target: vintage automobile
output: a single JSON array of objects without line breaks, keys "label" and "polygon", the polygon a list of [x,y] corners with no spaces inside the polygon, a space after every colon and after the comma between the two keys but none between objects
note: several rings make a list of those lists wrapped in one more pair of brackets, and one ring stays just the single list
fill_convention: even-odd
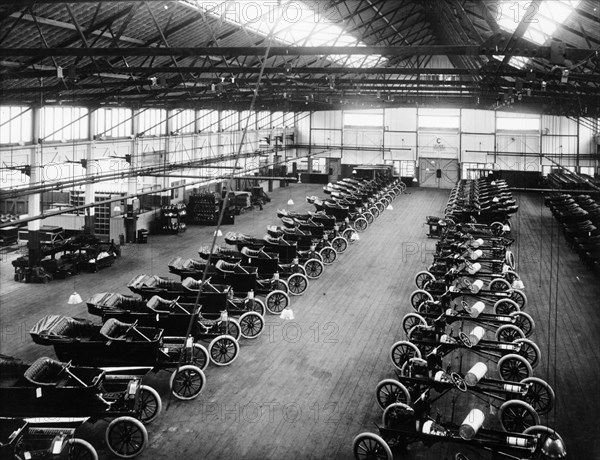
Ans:
[{"label": "vintage automobile", "polygon": [[68,362],[61,362],[45,357],[40,358],[30,365],[16,358],[0,356],[0,416],[34,419],[41,423],[68,428],[73,424],[77,426],[85,421],[111,420],[105,432],[106,443],[113,454],[127,458],[134,457],[143,451],[148,442],[148,433],[142,422],[148,423],[154,420],[161,411],[162,403],[158,393],[150,387],[141,384],[141,378],[109,371],[94,367],[75,366]]}]

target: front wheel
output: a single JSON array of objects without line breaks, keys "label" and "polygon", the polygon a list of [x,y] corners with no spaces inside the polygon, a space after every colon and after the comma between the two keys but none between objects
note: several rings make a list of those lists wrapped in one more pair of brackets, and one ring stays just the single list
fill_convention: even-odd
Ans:
[{"label": "front wheel", "polygon": [[332,247],[328,246],[323,248],[320,251],[320,255],[322,256],[323,262],[324,264],[329,265],[333,263],[336,259],[337,257],[337,253]]},{"label": "front wheel", "polygon": [[348,243],[345,238],[337,236],[331,241],[331,245],[337,253],[342,253],[347,250],[348,244]]},{"label": "front wheel", "polygon": [[533,374],[533,370],[530,364],[523,356],[516,354],[508,354],[499,359],[497,366],[498,372],[502,380],[508,381],[519,382]]},{"label": "front wheel", "polygon": [[262,316],[264,316],[266,312],[266,308],[264,304],[260,299],[256,298],[251,298],[253,299],[247,298],[249,299],[245,299],[244,303],[245,311],[254,312],[258,313]]},{"label": "front wheel", "polygon": [[196,366],[188,364],[180,367],[173,372],[170,378],[170,388],[172,393],[177,399],[184,400],[190,400],[197,397],[205,386],[206,380],[205,376],[202,370]]},{"label": "front wheel", "polygon": [[528,314],[520,311],[516,311],[509,314],[509,316],[513,318],[515,325],[525,333],[525,337],[529,337],[533,332],[535,328],[535,323],[532,317]]},{"label": "front wheel", "polygon": [[501,299],[496,302],[493,307],[493,313],[497,315],[509,315],[513,313],[521,310],[518,304],[512,300],[508,299]]},{"label": "front wheel", "polygon": [[542,379],[534,377],[528,377],[523,379],[520,383],[528,386],[527,390],[524,396],[521,397],[529,404],[540,414],[546,414],[553,408],[555,399],[555,394],[551,386]]},{"label": "front wheel", "polygon": [[290,303],[290,299],[287,293],[279,290],[276,290],[269,293],[266,298],[266,308],[269,313],[274,314],[280,314],[284,309],[288,307]]},{"label": "front wheel", "polygon": [[98,456],[96,451],[94,447],[88,442],[82,439],[76,438],[72,438],[66,441],[66,451],[68,460],[98,460]]},{"label": "front wheel", "polygon": [[111,421],[105,433],[105,440],[109,449],[113,454],[122,458],[132,458],[140,454],[146,447],[148,443],[148,434],[146,429],[142,423],[138,420],[128,416],[122,416]]},{"label": "front wheel", "polygon": [[528,339],[524,338],[519,338],[513,341],[513,343],[520,344],[520,349],[518,354],[522,356],[531,364],[532,368],[535,368],[538,364],[541,356],[541,352],[538,346],[532,341]]},{"label": "front wheel", "polygon": [[509,282],[504,279],[498,278],[497,279],[493,279],[489,284],[489,290],[495,292],[505,292],[511,289],[511,286]]},{"label": "front wheel", "polygon": [[510,343],[516,340],[516,339],[525,338],[525,334],[521,329],[514,325],[510,324],[506,324],[499,327],[496,331],[495,336],[497,341],[506,343]]},{"label": "front wheel", "polygon": [[366,219],[362,217],[358,217],[354,222],[353,225],[355,230],[360,233],[365,231],[368,227],[368,223]]},{"label": "front wheel", "polygon": [[419,289],[423,289],[430,283],[434,281],[435,281],[435,277],[428,271],[421,271],[416,274],[415,279],[415,283],[418,288]]},{"label": "front wheel", "polygon": [[238,320],[241,330],[241,334],[243,338],[249,339],[253,339],[258,337],[262,332],[264,328],[264,321],[263,316],[255,312],[245,312]]},{"label": "front wheel", "polygon": [[383,438],[373,433],[362,433],[355,437],[353,441],[353,453],[355,460],[393,460],[393,456],[390,448]]},{"label": "front wheel", "polygon": [[411,304],[416,311],[418,311],[420,305],[426,302],[433,302],[433,296],[428,292],[424,290],[415,290],[411,295],[410,300]]},{"label": "front wheel", "polygon": [[316,279],[320,277],[324,271],[324,267],[323,263],[319,260],[312,258],[305,262],[304,266],[306,275],[309,279]]},{"label": "front wheel", "polygon": [[515,433],[522,432],[526,429],[532,426],[538,425],[541,422],[539,416],[533,407],[527,403],[521,400],[509,400],[502,404],[499,410],[499,417],[502,427],[505,431]]},{"label": "front wheel", "polygon": [[139,401],[139,414],[138,419],[143,423],[148,424],[155,420],[162,410],[162,401],[160,396],[155,389],[146,385],[140,385]]},{"label": "front wheel", "polygon": [[406,341],[400,341],[395,343],[392,347],[390,351],[390,357],[394,365],[398,370],[402,369],[403,364],[413,358],[422,358],[421,352],[413,343]]},{"label": "front wheel", "polygon": [[410,406],[411,404],[411,398],[408,389],[401,383],[393,379],[385,379],[378,383],[376,390],[376,396],[379,407],[384,410],[393,403],[401,402]]},{"label": "front wheel", "polygon": [[299,273],[295,273],[290,276],[287,281],[290,295],[300,295],[304,293],[308,287],[309,282],[308,277],[304,275]]},{"label": "front wheel", "polygon": [[408,336],[411,329],[418,325],[428,326],[426,320],[420,315],[416,313],[409,313],[404,316],[402,323],[402,327],[406,335]]},{"label": "front wheel", "polygon": [[212,340],[209,346],[209,352],[211,361],[218,366],[225,366],[231,364],[237,357],[239,353],[239,345],[237,341],[234,337],[227,335],[221,335]]}]

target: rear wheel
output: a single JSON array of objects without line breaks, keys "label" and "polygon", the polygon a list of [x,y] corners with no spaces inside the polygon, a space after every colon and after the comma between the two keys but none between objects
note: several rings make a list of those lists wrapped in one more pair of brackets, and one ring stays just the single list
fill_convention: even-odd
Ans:
[{"label": "rear wheel", "polygon": [[365,219],[370,226],[372,224],[374,220],[374,216],[369,212],[364,212],[362,215]]},{"label": "rear wheel", "polygon": [[503,291],[507,291],[511,289],[511,286],[509,282],[504,279],[498,278],[497,279],[493,279],[489,284],[489,290],[495,292]]},{"label": "rear wheel", "polygon": [[532,317],[528,314],[520,311],[516,311],[509,314],[512,318],[513,316],[515,325],[525,333],[525,337],[530,337],[535,328],[535,323]]},{"label": "rear wheel", "polygon": [[201,369],[196,366],[188,364],[180,367],[173,372],[170,378],[170,386],[172,394],[178,399],[183,400],[190,400],[196,398],[200,393],[205,385],[206,381],[205,376]]},{"label": "rear wheel", "polygon": [[520,338],[525,338],[524,332],[515,325],[507,324],[508,325],[503,325],[499,327],[496,331],[495,336],[497,341],[501,342],[510,343]]},{"label": "rear wheel", "polygon": [[264,321],[263,316],[255,312],[245,312],[238,320],[241,330],[241,336],[247,339],[253,339],[258,337],[262,332],[264,328]]},{"label": "rear wheel", "polygon": [[404,316],[402,323],[402,327],[406,335],[408,336],[410,330],[415,326],[420,325],[427,326],[426,320],[420,315],[416,313],[409,313]]},{"label": "rear wheel", "polygon": [[518,354],[522,356],[531,364],[532,368],[535,368],[538,364],[541,356],[541,352],[538,346],[532,341],[528,339],[524,338],[519,338],[513,341],[513,343],[520,344],[520,349]]},{"label": "rear wheel", "polygon": [[512,300],[508,299],[501,299],[494,304],[493,309],[494,314],[499,315],[510,315],[511,313],[520,311],[520,308],[518,304]]},{"label": "rear wheel", "polygon": [[112,420],[106,430],[105,435],[105,441],[109,449],[113,454],[122,458],[132,458],[138,455],[144,450],[148,443],[148,434],[146,429],[140,421],[128,416],[123,416]]},{"label": "rear wheel", "polygon": [[510,300],[512,300],[519,305],[520,309],[522,310],[526,307],[527,303],[527,298],[525,294],[525,293],[520,290],[516,289],[513,289],[510,294]]},{"label": "rear wheel", "polygon": [[434,281],[435,279],[434,275],[427,271],[421,271],[416,274],[415,278],[415,282],[416,286],[420,289],[424,289],[427,285],[428,284]]},{"label": "rear wheel", "polygon": [[428,292],[424,290],[416,290],[411,294],[410,301],[414,309],[418,311],[420,305],[426,302],[433,302],[433,296]]}]

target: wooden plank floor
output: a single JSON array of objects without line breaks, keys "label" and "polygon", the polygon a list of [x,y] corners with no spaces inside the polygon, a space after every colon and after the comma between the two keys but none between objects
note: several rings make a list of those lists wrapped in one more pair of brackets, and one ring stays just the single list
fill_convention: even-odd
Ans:
[{"label": "wooden plank floor", "polygon": [[[287,322],[275,316],[267,316],[265,333],[256,341],[243,341],[239,358],[228,368],[207,368],[207,386],[197,400],[186,402],[174,401],[168,397],[166,372],[150,377],[149,381],[161,394],[165,405],[162,417],[149,426],[150,445],[140,459],[163,459],[176,454],[201,458],[293,459],[350,459],[352,438],[362,431],[375,431],[381,415],[373,393],[379,380],[394,376],[388,352],[393,343],[404,338],[400,328],[403,315],[411,310],[408,299],[414,288],[414,274],[429,265],[436,240],[426,239],[425,216],[442,212],[448,191],[409,189],[375,223],[319,280],[312,281],[305,295],[292,298],[295,319]],[[557,429],[566,440],[571,459],[598,458],[599,426],[599,309],[600,287],[566,247],[547,209],[541,206],[538,197],[518,196],[521,209],[513,223],[519,237],[515,252],[530,304],[527,308],[536,321],[535,341],[541,344],[542,361],[534,374],[547,380],[557,391],[557,410],[541,420]],[[13,282],[10,258],[0,261],[0,321],[1,325],[0,352],[29,359],[53,354],[51,349],[32,344],[27,330],[44,314],[57,313],[88,317],[84,305],[66,305],[67,298],[76,289],[84,299],[94,293],[111,290],[127,293],[125,286],[131,277],[140,273],[168,275],[167,261],[173,256],[196,257],[198,246],[211,243],[211,228],[190,227],[184,235],[150,237],[148,245],[126,245],[122,257],[110,269],[44,285],[26,285]],[[322,195],[321,186],[302,184],[272,192],[272,202],[262,211],[254,211],[236,217],[236,226],[223,228],[259,236],[264,234],[266,225],[279,223],[274,212],[293,197],[295,210],[311,209],[304,199],[305,195]],[[92,441],[104,459],[110,457],[102,446],[104,422],[84,427],[81,434]],[[402,458],[447,458],[457,450],[415,447]],[[451,408],[442,407],[443,416],[449,417]],[[462,414],[465,407],[457,407],[456,414]]]}]

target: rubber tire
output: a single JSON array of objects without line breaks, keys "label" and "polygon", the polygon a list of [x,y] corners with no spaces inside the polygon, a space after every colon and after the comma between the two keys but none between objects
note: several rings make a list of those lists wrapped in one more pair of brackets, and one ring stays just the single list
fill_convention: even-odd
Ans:
[{"label": "rubber tire", "polygon": [[505,292],[510,290],[511,286],[509,282],[504,279],[500,278],[496,278],[496,279],[491,280],[488,286],[489,290],[493,292]]},{"label": "rubber tire", "polygon": [[324,270],[324,263],[317,259],[312,258],[304,263],[306,275],[309,279],[318,279],[322,274]]},{"label": "rubber tire", "polygon": [[389,446],[380,436],[373,433],[364,432],[358,435],[354,438],[352,446],[354,459],[357,460],[364,460],[373,458],[374,455],[385,454],[385,460],[393,460],[393,455]]},{"label": "rubber tire", "polygon": [[[264,324],[265,324],[263,316],[255,312],[246,312],[237,319],[240,325],[241,336],[246,339],[254,339],[260,336],[264,329]],[[248,330],[251,327],[252,334],[248,334]]]},{"label": "rubber tire", "polygon": [[542,379],[535,377],[528,377],[523,379],[520,383],[525,384],[532,384],[535,386],[542,387],[547,394],[548,398],[547,404],[540,405],[538,398],[532,399],[527,397],[527,393],[522,397],[524,401],[531,405],[540,415],[547,414],[554,407],[555,401],[555,395],[554,391],[550,385]]},{"label": "rubber tire", "polygon": [[334,263],[337,258],[337,255],[336,250],[329,246],[325,246],[327,247],[322,248],[319,252],[323,259],[323,263],[326,265],[330,265]]},{"label": "rubber tire", "polygon": [[287,282],[289,290],[289,294],[294,296],[301,295],[306,291],[309,285],[309,281],[307,276],[299,273],[294,273],[288,277]]},{"label": "rubber tire", "polygon": [[419,289],[412,292],[410,296],[410,301],[412,306],[415,311],[418,311],[418,307],[423,300],[423,299],[427,299],[428,301],[433,302],[433,296],[428,292],[424,290]]},{"label": "rubber tire", "polygon": [[[259,314],[264,317],[266,313],[266,309],[265,305],[263,301],[255,297],[256,298],[250,299],[246,299],[244,300],[245,306],[245,310],[248,311],[253,311]],[[254,303],[250,304],[251,300]]]},{"label": "rubber tire", "polygon": [[287,293],[279,290],[274,290],[276,291],[272,291],[267,295],[265,305],[267,310],[270,314],[274,314],[278,315],[286,308],[290,305],[290,299]]},{"label": "rubber tire", "polygon": [[[220,367],[229,365],[234,362],[239,354],[239,345],[237,341],[234,337],[227,335],[222,335],[213,339],[210,344],[208,349],[211,362]],[[217,356],[225,357],[225,360],[218,360],[214,352],[216,347],[220,347],[221,351]],[[229,351],[233,346],[233,357],[229,357]],[[224,348],[226,348],[228,352],[227,354],[222,353]]]},{"label": "rubber tire", "polygon": [[422,290],[427,282],[429,281],[430,282],[435,281],[435,276],[428,271],[419,271],[415,276],[415,283],[418,289]]},{"label": "rubber tire", "polygon": [[[509,432],[521,432],[531,426],[539,425],[540,419],[538,414],[533,407],[524,401],[520,400],[510,400],[503,403],[500,407],[498,413],[498,419],[499,419],[503,430]],[[520,424],[516,426],[507,426],[505,418],[508,415],[506,411],[516,412],[517,417],[524,413],[528,417],[533,418],[533,423],[526,426]],[[524,421],[520,420],[516,423],[524,423]]]},{"label": "rubber tire", "polygon": [[538,346],[534,342],[530,340],[525,338],[520,338],[522,339],[517,339],[512,342],[517,343],[525,344],[529,349],[533,351],[535,355],[531,361],[524,355],[519,352],[519,354],[525,358],[531,365],[533,369],[539,364],[541,356],[541,351]]},{"label": "rubber tire", "polygon": [[[400,371],[405,361],[414,357],[418,358],[422,358],[421,352],[415,345],[410,342],[406,341],[398,341],[391,347],[390,352],[390,357],[394,366]],[[400,355],[398,354],[398,350],[401,346],[411,350],[413,354],[410,357],[410,352],[407,350]],[[399,359],[407,355],[409,355],[406,360],[398,363]]]},{"label": "rubber tire", "polygon": [[[184,400],[190,400],[196,398],[200,394],[206,383],[206,378],[202,370],[196,366],[189,364],[182,366],[172,372],[169,382],[169,387],[172,393],[177,399]],[[200,387],[189,395],[183,395],[174,388],[174,383],[176,378],[184,372],[194,377],[198,376],[200,383]]]},{"label": "rubber tire", "polygon": [[[78,438],[71,438],[66,441],[63,451],[67,448],[67,454],[66,458],[71,458],[71,454],[70,450],[73,448],[78,449],[83,449],[87,451],[87,457],[91,460],[98,460],[98,456],[97,452],[93,446],[88,442],[82,439]],[[77,458],[81,458],[81,454],[76,457]]]},{"label": "rubber tire", "polygon": [[[410,394],[405,385],[394,379],[384,379],[377,384],[376,391],[376,397],[379,407],[383,410],[393,403],[402,402],[410,406],[412,402]],[[404,397],[402,399],[398,399],[398,394],[400,394]],[[391,391],[382,392],[385,389],[391,389]],[[391,398],[393,401],[389,402]]]},{"label": "rubber tire", "polygon": [[525,335],[523,331],[515,325],[509,324],[500,326],[495,333],[495,337],[498,342],[510,343],[514,341],[515,339],[520,338],[525,338]]},{"label": "rubber tire", "polygon": [[[148,445],[148,433],[144,425],[138,420],[129,416],[124,416],[113,419],[109,424],[105,432],[105,441],[108,448],[114,455],[123,458],[133,458],[140,454]],[[111,444],[111,435],[116,428],[116,427],[124,423],[132,425],[141,433],[141,445],[132,452],[124,453],[118,452],[116,447]]]},{"label": "rubber tire", "polygon": [[231,336],[235,338],[236,341],[240,339],[241,335],[241,328],[237,320],[229,316],[227,321],[226,328],[226,334]]},{"label": "rubber tire", "polygon": [[520,311],[510,312],[509,316],[516,318],[522,318],[522,320],[516,319],[514,324],[521,329],[524,333],[526,338],[530,337],[535,329],[535,323],[532,317],[528,314],[524,312]]},{"label": "rubber tire", "polygon": [[348,242],[345,238],[338,236],[337,236],[331,240],[331,245],[337,253],[341,253],[345,252],[348,246]]},{"label": "rubber tire", "polygon": [[[408,336],[410,330],[418,324],[423,324],[421,325],[427,326],[428,324],[426,320],[422,316],[417,313],[410,312],[403,317],[402,323],[402,327],[406,335]],[[409,323],[408,325],[407,327],[407,323]]]},{"label": "rubber tire", "polygon": [[496,315],[510,315],[510,313],[519,311],[521,310],[518,304],[512,300],[508,299],[500,299],[494,304],[493,309],[493,313]]},{"label": "rubber tire", "polygon": [[[497,363],[497,370],[499,375],[502,380],[507,381],[519,382],[523,380],[523,378],[531,377],[533,373],[533,370],[529,362],[522,356],[517,354],[512,353],[504,356],[499,359]],[[519,376],[507,375],[505,364],[508,362],[518,362],[521,369],[524,368],[527,370],[527,375],[523,376]],[[507,378],[504,376],[511,377],[513,378]]]},{"label": "rubber tire", "polygon": [[149,386],[145,385],[140,385],[140,406],[142,403],[141,399],[142,395],[142,392],[145,392],[152,397],[156,404],[156,408],[153,414],[149,418],[141,419],[143,418],[138,418],[143,424],[148,424],[155,420],[160,414],[162,410],[162,400],[160,396],[157,391],[153,388]]}]

